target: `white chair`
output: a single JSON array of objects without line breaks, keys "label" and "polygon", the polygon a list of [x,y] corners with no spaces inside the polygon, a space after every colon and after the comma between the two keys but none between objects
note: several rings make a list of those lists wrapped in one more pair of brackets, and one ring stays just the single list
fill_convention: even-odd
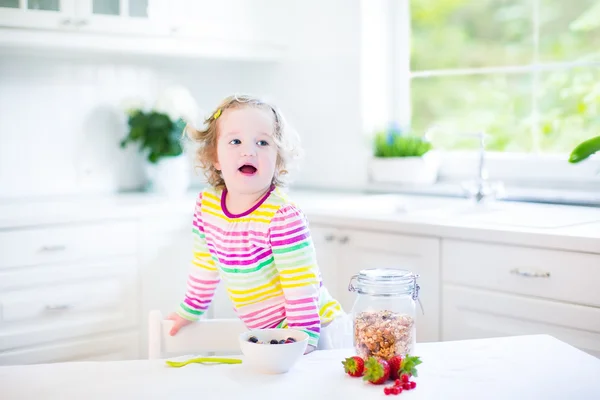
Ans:
[{"label": "white chair", "polygon": [[240,353],[239,340],[239,335],[248,330],[240,319],[202,319],[183,328],[174,337],[169,334],[174,322],[165,319],[160,311],[154,310],[149,313],[148,350],[148,359],[160,359],[165,354],[207,354]]}]

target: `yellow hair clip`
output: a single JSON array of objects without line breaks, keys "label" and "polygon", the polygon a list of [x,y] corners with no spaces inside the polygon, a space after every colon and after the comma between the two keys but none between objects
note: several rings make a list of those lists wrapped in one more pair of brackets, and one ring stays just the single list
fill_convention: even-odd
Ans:
[{"label": "yellow hair clip", "polygon": [[221,109],[218,109],[213,115],[213,119],[215,120],[219,118],[221,114]]}]

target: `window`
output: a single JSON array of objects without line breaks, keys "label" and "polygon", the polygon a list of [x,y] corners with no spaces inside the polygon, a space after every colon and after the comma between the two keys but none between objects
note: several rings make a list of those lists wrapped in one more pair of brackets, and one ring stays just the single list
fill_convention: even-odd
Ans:
[{"label": "window", "polygon": [[460,136],[455,133],[486,131],[490,136],[486,147],[492,151],[531,154],[568,154],[577,143],[600,133],[600,1],[594,0],[410,0],[410,88],[411,128],[417,132],[430,130],[435,146],[447,150],[475,149],[478,142]]}]

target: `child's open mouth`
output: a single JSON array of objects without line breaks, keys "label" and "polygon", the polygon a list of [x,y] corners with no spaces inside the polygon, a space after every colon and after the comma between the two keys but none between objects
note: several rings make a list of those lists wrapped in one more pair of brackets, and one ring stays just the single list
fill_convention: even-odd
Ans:
[{"label": "child's open mouth", "polygon": [[257,168],[252,165],[246,164],[237,169],[242,173],[242,174],[250,176],[254,175],[257,171]]}]

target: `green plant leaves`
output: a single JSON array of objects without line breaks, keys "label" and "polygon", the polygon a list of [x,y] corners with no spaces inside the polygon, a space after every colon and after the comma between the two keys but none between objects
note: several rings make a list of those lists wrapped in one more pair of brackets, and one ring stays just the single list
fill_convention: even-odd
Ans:
[{"label": "green plant leaves", "polygon": [[375,135],[374,142],[374,153],[375,157],[418,157],[422,156],[432,149],[432,144],[423,138],[416,136],[405,136],[397,134],[393,134],[386,132],[380,132]]},{"label": "green plant leaves", "polygon": [[182,138],[182,134],[185,123],[183,120],[173,121],[165,114],[152,111],[148,113],[138,110],[131,114],[127,121],[130,129],[128,134],[121,142],[121,147],[125,147],[130,143],[139,143],[141,152],[147,152],[147,160],[152,163],[158,162],[161,158],[181,155],[183,153]]}]

